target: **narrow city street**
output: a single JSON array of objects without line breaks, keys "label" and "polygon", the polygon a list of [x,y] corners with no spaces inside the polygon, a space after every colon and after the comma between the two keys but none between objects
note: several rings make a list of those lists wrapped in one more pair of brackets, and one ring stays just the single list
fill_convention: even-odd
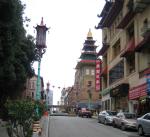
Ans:
[{"label": "narrow city street", "polygon": [[108,126],[98,123],[96,119],[85,118],[75,117],[56,116],[55,116],[51,116],[53,117],[50,117],[49,130],[49,137],[139,137],[137,133],[138,132],[132,131],[122,131],[119,129],[111,127],[113,126]]}]

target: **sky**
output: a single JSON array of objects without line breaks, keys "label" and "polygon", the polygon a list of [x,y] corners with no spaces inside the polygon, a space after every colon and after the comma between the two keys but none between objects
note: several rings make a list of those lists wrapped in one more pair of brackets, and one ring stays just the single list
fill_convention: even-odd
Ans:
[{"label": "sky", "polygon": [[[99,15],[105,3],[105,0],[21,0],[26,6],[25,12],[24,16],[26,16],[31,19],[29,26],[25,28],[28,34],[30,34],[36,38],[36,33],[34,27],[41,22],[41,19],[43,16],[44,22],[48,28],[50,28],[47,34],[46,39],[46,43],[47,47],[46,52],[43,56],[41,63],[41,70],[40,74],[43,78],[45,87],[46,89],[46,83],[48,82],[50,83],[50,87],[53,91],[54,96],[53,100],[53,104],[57,104],[60,99],[61,89],[74,85],[75,71],[75,67],[79,59],[83,46],[83,44],[87,36],[89,29],[91,29],[93,35],[93,39],[96,40],[96,45],[98,46],[97,51],[100,49],[102,44],[101,39],[101,29],[96,30],[95,27],[100,22],[100,18],[96,17],[98,13]],[[33,66],[35,68],[35,72],[37,75],[37,69],[38,65],[36,61]],[[55,88],[52,87],[54,84]]]}]

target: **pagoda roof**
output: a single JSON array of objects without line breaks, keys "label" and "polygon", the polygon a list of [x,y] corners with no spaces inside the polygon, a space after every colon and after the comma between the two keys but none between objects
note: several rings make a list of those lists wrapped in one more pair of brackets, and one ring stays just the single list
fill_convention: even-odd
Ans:
[{"label": "pagoda roof", "polygon": [[76,68],[77,69],[78,69],[84,66],[91,65],[91,66],[95,65],[96,61],[97,60],[81,60],[77,63]]},{"label": "pagoda roof", "polygon": [[83,51],[81,55],[84,54],[92,55],[96,55],[98,54],[94,51]]},{"label": "pagoda roof", "polygon": [[103,42],[103,45],[99,52],[98,51],[97,56],[101,56],[106,52],[109,47],[109,44],[104,43],[106,44],[104,44]]},{"label": "pagoda roof", "polygon": [[98,15],[98,17],[102,17],[100,22],[97,27],[94,28],[99,29],[105,27],[109,27],[111,26],[113,22],[116,18],[121,10],[122,9],[124,0],[115,0],[115,2],[106,1],[106,3],[100,15]]},{"label": "pagoda roof", "polygon": [[87,48],[91,49],[91,48],[95,49],[99,46],[93,45],[84,44],[83,48],[81,49],[84,50]]}]

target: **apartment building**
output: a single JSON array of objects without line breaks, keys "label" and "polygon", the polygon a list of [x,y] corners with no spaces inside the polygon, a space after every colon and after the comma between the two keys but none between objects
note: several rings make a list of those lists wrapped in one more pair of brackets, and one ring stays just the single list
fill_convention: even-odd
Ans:
[{"label": "apartment building", "polygon": [[133,112],[140,114],[147,112],[150,108],[150,100],[149,96],[150,88],[150,82],[149,78],[150,74],[150,0],[107,0],[101,12],[101,13],[97,16],[101,18],[99,23],[95,29],[102,29],[102,47],[97,55],[102,56],[102,71],[100,75],[102,79],[102,88],[101,92],[102,98],[102,109],[111,110],[118,110]]},{"label": "apartment building", "polygon": [[[39,76],[35,75],[31,78],[29,79],[27,79],[26,83],[26,87],[22,95],[23,98],[30,98],[34,100],[35,98],[36,100],[36,91],[37,85],[36,87],[37,83],[37,77]],[[41,87],[41,90],[40,88],[41,94],[41,96],[44,100],[44,93],[43,95],[44,91],[44,82],[42,77],[40,77],[41,85],[40,83]]]}]

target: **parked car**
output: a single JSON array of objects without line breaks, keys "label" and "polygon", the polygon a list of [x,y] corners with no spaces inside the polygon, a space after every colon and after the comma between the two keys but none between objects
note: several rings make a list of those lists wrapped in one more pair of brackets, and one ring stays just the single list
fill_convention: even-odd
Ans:
[{"label": "parked car", "polygon": [[100,123],[104,123],[105,125],[108,124],[112,124],[113,118],[117,113],[118,112],[112,111],[101,111],[98,116],[98,122]]},{"label": "parked car", "polygon": [[150,136],[150,113],[148,113],[146,114],[141,117],[137,119],[137,126],[138,134],[140,135],[149,134]]},{"label": "parked car", "polygon": [[136,114],[134,113],[124,112],[121,112],[117,113],[117,116],[113,118],[113,125],[114,127],[118,127],[122,129],[122,130],[131,129],[136,129]]},{"label": "parked car", "polygon": [[92,116],[92,112],[89,110],[85,108],[81,108],[83,109],[79,110],[78,115],[80,117],[87,117],[91,118]]}]

